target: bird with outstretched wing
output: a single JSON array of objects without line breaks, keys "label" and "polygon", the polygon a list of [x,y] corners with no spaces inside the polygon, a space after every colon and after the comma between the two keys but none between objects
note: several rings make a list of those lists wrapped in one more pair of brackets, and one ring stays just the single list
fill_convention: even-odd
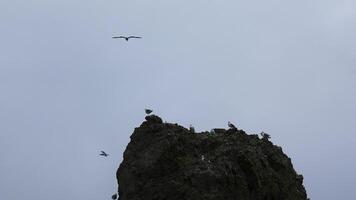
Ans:
[{"label": "bird with outstretched wing", "polygon": [[133,36],[127,36],[129,37],[125,36],[115,36],[111,38],[116,39],[126,39],[124,40],[129,41],[129,39],[140,39],[143,37]]},{"label": "bird with outstretched wing", "polygon": [[103,151],[102,150],[100,156],[103,156],[106,157],[110,155],[105,152]]}]

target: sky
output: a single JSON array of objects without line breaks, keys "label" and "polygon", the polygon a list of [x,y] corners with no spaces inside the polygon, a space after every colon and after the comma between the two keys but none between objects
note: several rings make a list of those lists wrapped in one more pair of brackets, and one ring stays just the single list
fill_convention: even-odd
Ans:
[{"label": "sky", "polygon": [[[351,0],[301,0],[297,1],[275,0],[196,0],[108,1],[51,0],[1,0],[0,8],[0,199],[18,200],[23,199],[43,200],[84,199],[88,200],[107,199],[117,190],[115,173],[122,159],[123,152],[135,127],[139,126],[145,118],[144,108],[150,108],[165,121],[177,123],[187,127],[191,123],[198,132],[217,127],[227,127],[227,121],[231,121],[240,128],[251,134],[264,131],[270,134],[274,143],[282,147],[284,152],[291,158],[296,171],[304,176],[304,185],[310,198],[327,200],[342,199],[356,199],[354,188],[356,184],[355,162],[356,142],[355,132],[356,102],[356,2]],[[144,38],[127,42],[110,38],[119,35],[136,35]],[[98,157],[101,149],[110,154],[108,158]]]}]

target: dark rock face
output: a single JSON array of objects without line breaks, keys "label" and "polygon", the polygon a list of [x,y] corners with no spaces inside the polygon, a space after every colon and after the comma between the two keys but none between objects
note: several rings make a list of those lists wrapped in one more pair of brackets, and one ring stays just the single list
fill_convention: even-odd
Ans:
[{"label": "dark rock face", "polygon": [[290,159],[282,152],[281,148],[264,139],[259,139],[257,135],[247,135],[243,130],[229,130],[215,129],[219,131],[192,133],[187,129],[176,124],[163,123],[159,117],[152,115],[147,117],[140,127],[136,128],[124,153],[124,159],[117,172],[117,177],[119,185],[119,200],[126,200],[306,200],[307,196],[302,183],[304,178],[295,172]]}]

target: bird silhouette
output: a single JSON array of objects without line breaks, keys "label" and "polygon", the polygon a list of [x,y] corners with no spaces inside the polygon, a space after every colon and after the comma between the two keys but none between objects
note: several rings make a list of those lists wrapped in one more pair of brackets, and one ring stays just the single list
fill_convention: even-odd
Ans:
[{"label": "bird silhouette", "polygon": [[115,36],[111,38],[116,39],[126,39],[124,40],[129,41],[129,39],[140,39],[143,37],[133,36],[127,36],[129,37],[125,36]]},{"label": "bird silhouette", "polygon": [[263,139],[267,139],[267,140],[271,138],[271,136],[263,131],[259,134],[261,135]]},{"label": "bird silhouette", "polygon": [[237,129],[236,126],[229,121],[228,123],[228,127],[232,129]]},{"label": "bird silhouette", "polygon": [[106,157],[110,155],[105,152],[103,151],[102,150],[100,156],[103,156]]},{"label": "bird silhouette", "polygon": [[154,111],[150,109],[145,109],[145,113],[148,114],[152,113]]}]

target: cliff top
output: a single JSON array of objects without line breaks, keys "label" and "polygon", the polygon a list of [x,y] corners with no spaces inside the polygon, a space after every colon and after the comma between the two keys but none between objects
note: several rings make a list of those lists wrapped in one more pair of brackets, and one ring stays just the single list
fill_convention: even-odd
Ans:
[{"label": "cliff top", "polygon": [[197,133],[177,124],[163,123],[162,119],[154,115],[148,115],[140,127],[136,128],[124,153],[124,159],[117,172],[120,200],[179,200],[183,199],[226,200],[246,199],[261,200],[307,200],[306,193],[302,183],[304,178],[295,172],[290,159],[283,152],[281,148],[269,141],[267,137],[260,138],[256,135],[248,135],[242,130],[236,128],[224,129],[214,129],[210,132]]}]

